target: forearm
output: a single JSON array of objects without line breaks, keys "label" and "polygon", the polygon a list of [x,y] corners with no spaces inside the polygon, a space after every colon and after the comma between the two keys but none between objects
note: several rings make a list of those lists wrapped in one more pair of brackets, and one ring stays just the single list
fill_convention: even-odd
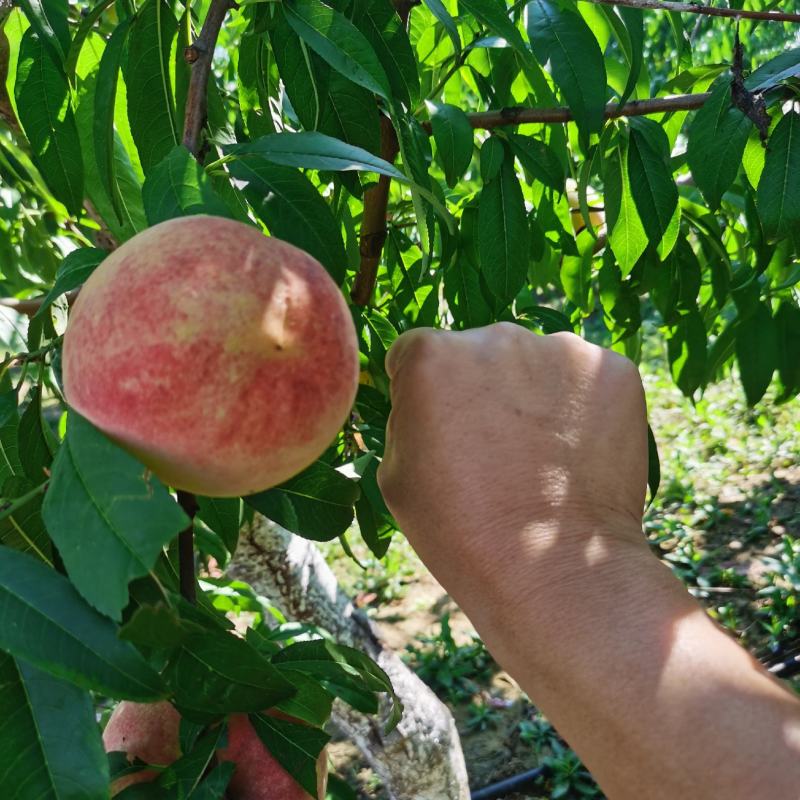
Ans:
[{"label": "forearm", "polygon": [[569,557],[563,542],[539,548],[492,572],[490,603],[484,591],[478,606],[465,597],[467,610],[492,651],[580,755],[611,800],[693,798],[699,800],[751,800],[756,797],[795,800],[800,796],[800,701],[767,675],[752,658],[706,616],[681,583],[642,546],[625,541],[593,542]]}]

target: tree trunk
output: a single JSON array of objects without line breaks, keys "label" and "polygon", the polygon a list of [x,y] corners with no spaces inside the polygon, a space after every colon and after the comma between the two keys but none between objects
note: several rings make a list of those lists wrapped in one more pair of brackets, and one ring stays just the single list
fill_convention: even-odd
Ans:
[{"label": "tree trunk", "polygon": [[393,800],[469,800],[467,775],[458,733],[451,713],[425,684],[382,642],[375,626],[355,608],[340,588],[334,575],[313,543],[296,536],[256,514],[253,524],[242,529],[236,555],[228,570],[230,576],[245,580],[291,620],[310,623],[325,629],[339,642],[366,652],[388,675],[404,707],[403,719],[391,734],[383,734],[389,701],[381,700],[381,712],[378,717],[363,715],[338,700],[334,706],[333,723],[359,748]]}]

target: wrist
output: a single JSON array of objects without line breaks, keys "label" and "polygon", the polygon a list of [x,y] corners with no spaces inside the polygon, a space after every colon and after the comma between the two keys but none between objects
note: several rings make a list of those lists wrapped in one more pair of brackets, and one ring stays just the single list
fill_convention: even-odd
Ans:
[{"label": "wrist", "polygon": [[632,520],[611,528],[598,526],[590,533],[578,523],[545,530],[527,530],[516,543],[508,540],[485,563],[479,608],[474,608],[469,596],[465,608],[497,660],[513,674],[523,667],[541,675],[561,670],[565,660],[591,646],[598,630],[636,626],[649,619],[662,619],[693,601],[680,584],[651,552],[639,526]]}]

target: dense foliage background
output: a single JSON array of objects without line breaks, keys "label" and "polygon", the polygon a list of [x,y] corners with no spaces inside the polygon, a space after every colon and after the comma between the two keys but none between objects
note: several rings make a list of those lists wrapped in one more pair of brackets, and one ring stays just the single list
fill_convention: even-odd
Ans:
[{"label": "dense foliage background", "polygon": [[[161,780],[168,797],[221,795],[225,770],[202,779],[222,727],[200,736],[204,726],[231,711],[256,712],[276,703],[315,727],[298,730],[263,718],[263,739],[309,787],[333,696],[375,712],[375,693],[389,689],[385,676],[362,655],[324,640],[305,643],[258,612],[246,641],[228,633],[224,581],[206,581],[195,608],[178,594],[176,537],[191,521],[167,489],[78,415],[66,415],[60,388],[60,345],[69,299],[108,252],[149,225],[183,214],[208,213],[240,219],[308,250],[350,294],[362,352],[362,384],[352,421],[321,460],[289,483],[242,501],[201,498],[193,524],[199,551],[224,566],[235,549],[239,527],[256,510],[302,536],[318,540],[342,538],[353,522],[375,557],[385,555],[394,527],[374,482],[389,408],[383,356],[400,331],[418,324],[464,328],[506,319],[543,332],[571,329],[639,360],[643,345],[665,349],[674,383],[693,399],[734,365],[749,404],[759,403],[772,382],[775,402],[790,401],[800,390],[800,129],[797,25],[749,20],[735,21],[565,0],[532,0],[507,7],[501,0],[428,0],[422,5],[361,0],[220,3],[104,0],[92,7],[56,0],[23,0],[2,10],[0,113],[0,292],[21,315],[8,316],[0,390],[0,721],[0,773],[0,788],[12,797],[66,797],[77,782],[86,797],[106,797],[109,773],[94,717],[93,698],[173,699],[188,721],[185,741],[198,747]],[[645,116],[635,101],[678,96]],[[606,103],[634,103],[623,116],[606,112]],[[207,88],[202,70],[214,55]]]}]

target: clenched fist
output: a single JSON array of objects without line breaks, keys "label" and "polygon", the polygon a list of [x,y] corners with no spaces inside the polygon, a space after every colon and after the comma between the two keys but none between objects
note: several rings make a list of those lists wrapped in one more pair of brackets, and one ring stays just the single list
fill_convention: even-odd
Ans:
[{"label": "clenched fist", "polygon": [[502,323],[461,333],[416,328],[400,337],[388,354],[386,366],[390,378],[393,408],[388,424],[386,453],[377,477],[388,505],[417,552],[456,599],[469,605],[469,593],[476,580],[509,585],[525,553],[549,566],[549,575],[531,574],[531,561],[525,563],[527,581],[549,582],[561,572],[546,555],[553,545],[566,554],[600,551],[606,538],[621,538],[644,548],[641,524],[647,477],[647,431],[644,395],[636,366],[621,356],[564,333],[541,337],[511,323]]}]

